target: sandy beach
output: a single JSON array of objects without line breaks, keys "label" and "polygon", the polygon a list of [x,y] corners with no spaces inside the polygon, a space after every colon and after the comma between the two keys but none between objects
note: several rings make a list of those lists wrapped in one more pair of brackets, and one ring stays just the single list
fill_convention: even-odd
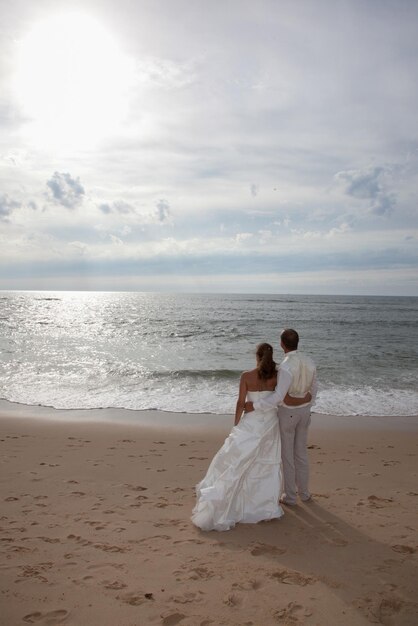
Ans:
[{"label": "sandy beach", "polygon": [[418,417],[377,418],[313,416],[309,445],[313,502],[286,509],[283,519],[255,525],[240,525],[227,533],[201,533],[189,520],[194,501],[194,485],[203,477],[209,462],[231,428],[232,416],[212,416],[126,411],[57,411],[4,403],[0,404],[1,486],[1,546],[0,623],[4,626],[24,624],[130,626],[160,624],[165,626],[274,625],[356,626],[365,624],[412,625],[418,624],[417,577]]}]

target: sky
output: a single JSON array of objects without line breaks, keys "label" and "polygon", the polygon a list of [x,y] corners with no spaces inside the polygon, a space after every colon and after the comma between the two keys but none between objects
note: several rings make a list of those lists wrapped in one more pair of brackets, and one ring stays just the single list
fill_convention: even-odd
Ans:
[{"label": "sky", "polygon": [[0,0],[0,289],[335,294],[418,295],[418,2],[411,0],[105,0],[62,1]]}]

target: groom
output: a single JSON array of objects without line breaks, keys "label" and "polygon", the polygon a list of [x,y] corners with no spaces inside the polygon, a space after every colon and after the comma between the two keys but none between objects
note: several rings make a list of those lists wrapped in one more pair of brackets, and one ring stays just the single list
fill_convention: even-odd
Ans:
[{"label": "groom", "polygon": [[[278,407],[278,414],[281,437],[281,447],[284,483],[284,493],[280,502],[289,505],[296,505],[297,493],[302,501],[308,501],[312,498],[308,488],[309,474],[309,469],[307,449],[307,440],[308,430],[311,420],[311,406],[314,402],[317,394],[316,371],[315,365],[310,357],[297,351],[299,339],[298,333],[292,329],[285,329],[281,335],[281,346],[285,353],[285,357],[279,367],[278,383],[274,392],[256,401],[245,403],[245,411],[249,412],[253,410],[268,410],[274,407]],[[302,398],[309,392],[312,400],[304,404],[290,407],[283,404],[283,400],[287,393],[291,396]]]}]

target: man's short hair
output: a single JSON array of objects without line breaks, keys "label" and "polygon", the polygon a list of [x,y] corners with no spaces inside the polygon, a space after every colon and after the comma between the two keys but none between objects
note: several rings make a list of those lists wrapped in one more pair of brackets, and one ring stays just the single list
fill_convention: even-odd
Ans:
[{"label": "man's short hair", "polygon": [[285,329],[281,334],[281,340],[285,347],[289,350],[296,350],[298,346],[299,339],[299,335],[295,330],[291,329]]}]

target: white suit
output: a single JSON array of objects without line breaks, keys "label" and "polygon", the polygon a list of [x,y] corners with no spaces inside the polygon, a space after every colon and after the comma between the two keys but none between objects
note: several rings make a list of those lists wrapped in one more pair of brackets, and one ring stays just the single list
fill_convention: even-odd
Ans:
[{"label": "white suit", "polygon": [[[309,467],[307,451],[307,440],[308,430],[311,420],[311,407],[315,400],[317,391],[316,374],[316,368],[311,358],[295,350],[287,353],[279,368],[278,384],[275,391],[254,403],[254,410],[268,410],[274,406],[278,407],[279,427],[280,427],[284,486],[284,501],[291,504],[296,504],[297,492],[302,500],[307,500],[311,497],[308,489],[309,473]],[[283,400],[287,392],[294,397],[303,397],[309,390],[313,398],[311,402],[297,407],[290,407],[283,404]]]}]

